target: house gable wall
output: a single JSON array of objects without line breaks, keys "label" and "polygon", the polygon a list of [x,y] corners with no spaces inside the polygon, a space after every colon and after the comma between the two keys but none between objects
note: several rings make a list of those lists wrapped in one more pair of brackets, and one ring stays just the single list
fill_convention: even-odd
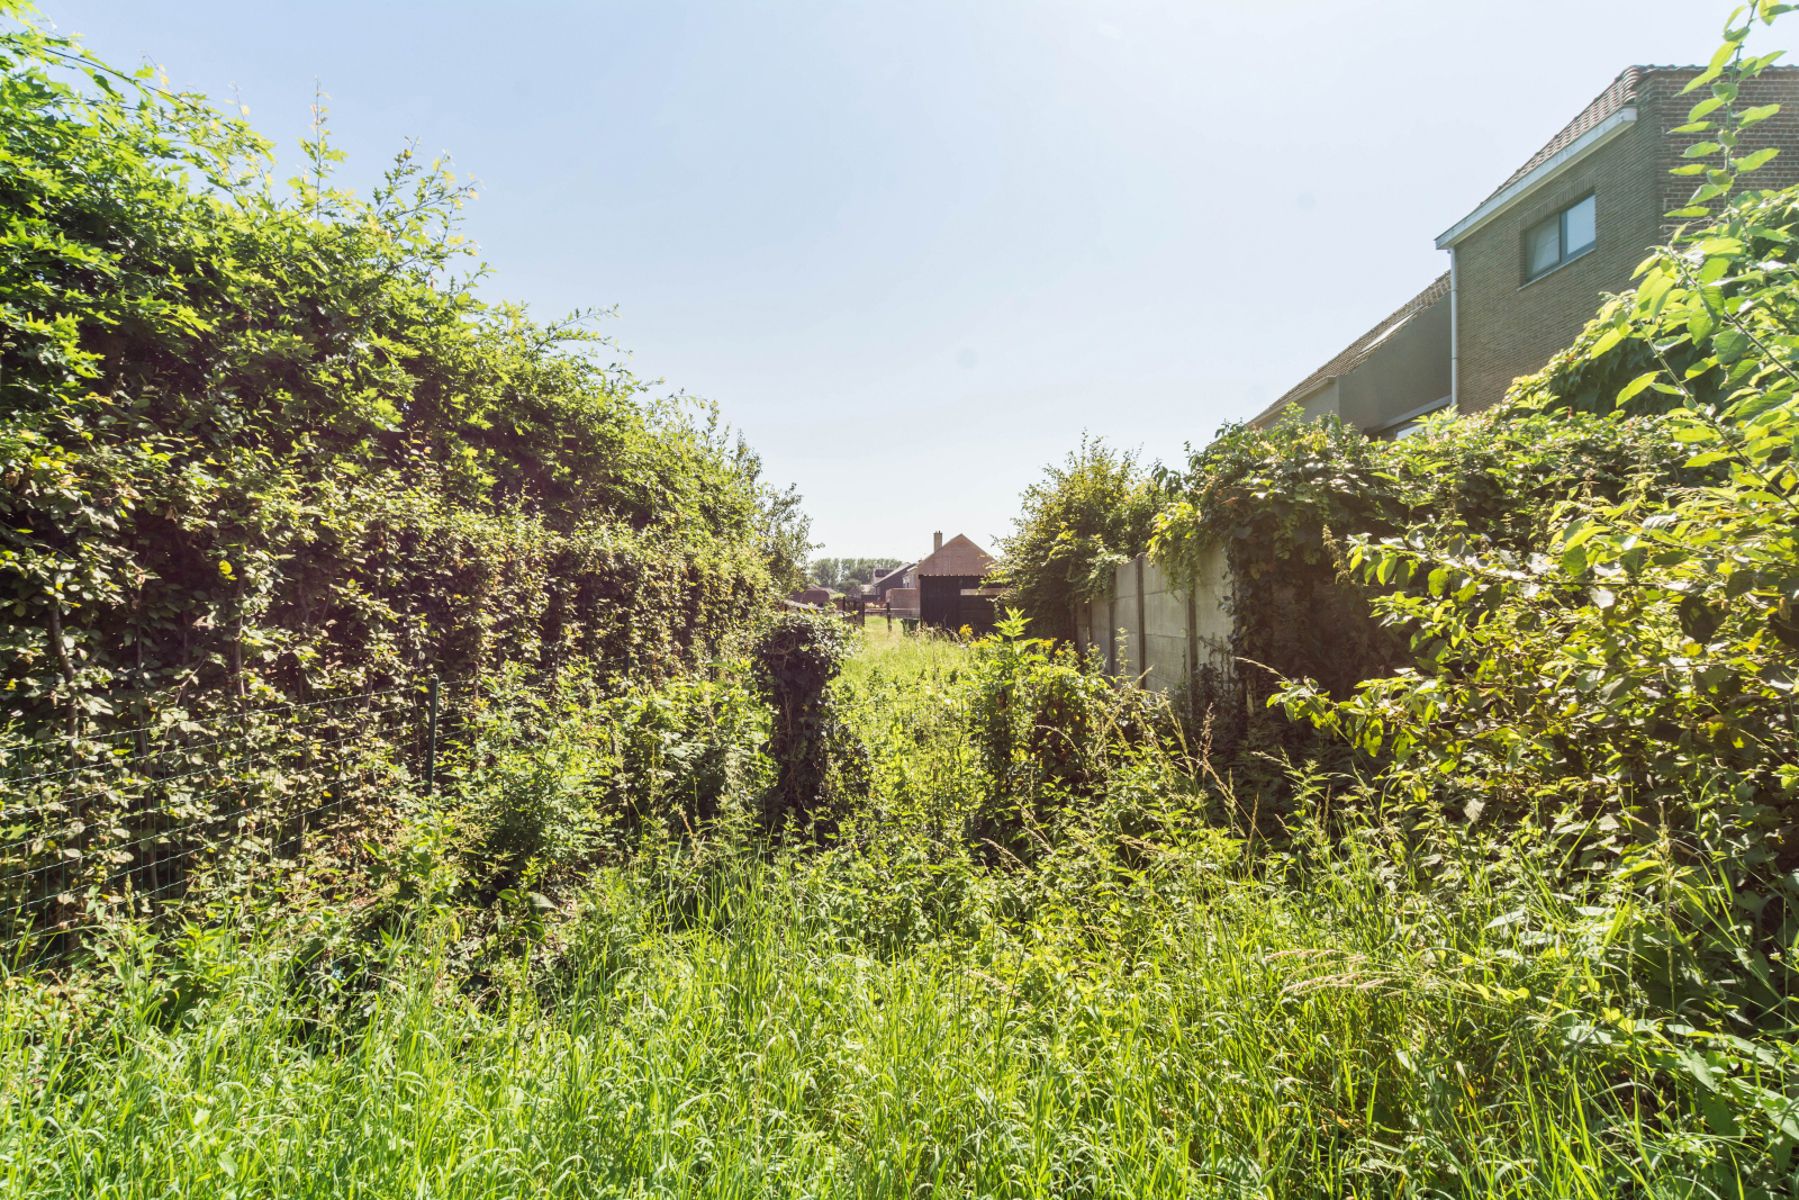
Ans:
[{"label": "house gable wall", "polygon": [[[1676,223],[1664,214],[1685,204],[1697,180],[1668,173],[1683,161],[1683,150],[1708,135],[1672,135],[1668,131],[1683,123],[1698,95],[1678,95],[1694,71],[1667,68],[1648,71],[1638,88],[1637,120],[1463,238],[1455,246],[1459,411],[1474,413],[1501,401],[1515,378],[1539,371],[1553,355],[1568,346],[1597,310],[1604,294],[1629,290],[1634,271]],[[1799,72],[1780,69],[1744,87],[1739,106],[1780,101],[1783,112],[1746,132],[1744,149],[1779,144],[1783,153],[1751,178],[1757,188],[1783,187],[1799,181]],[[1590,193],[1595,197],[1597,238],[1594,250],[1534,280],[1524,281],[1524,233],[1531,226]]]},{"label": "house gable wall", "polygon": [[[1632,273],[1662,231],[1662,192],[1655,168],[1660,157],[1655,114],[1644,104],[1636,122],[1481,227],[1466,235],[1455,248],[1459,412],[1477,412],[1501,401],[1515,377],[1539,370],[1593,316],[1603,293],[1628,289]],[[1596,241],[1593,250],[1529,283],[1524,282],[1524,234],[1532,225],[1590,194],[1595,197]]]}]

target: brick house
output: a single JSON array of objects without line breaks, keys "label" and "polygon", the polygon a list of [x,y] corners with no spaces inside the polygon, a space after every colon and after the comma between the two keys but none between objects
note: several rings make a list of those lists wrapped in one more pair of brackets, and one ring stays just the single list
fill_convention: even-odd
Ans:
[{"label": "brick house", "polygon": [[922,623],[953,631],[967,625],[978,633],[991,630],[994,618],[994,599],[999,589],[983,587],[983,581],[996,564],[992,556],[964,535],[959,534],[945,542],[941,531],[934,534],[934,552],[920,560],[913,569],[918,596],[919,617]]},{"label": "brick house", "polygon": [[[1600,95],[1482,201],[1435,240],[1450,256],[1450,271],[1250,422],[1261,427],[1295,403],[1310,417],[1334,414],[1376,436],[1404,436],[1422,415],[1445,406],[1472,413],[1501,401],[1515,378],[1538,370],[1592,318],[1604,294],[1628,290],[1636,267],[1676,223],[1664,214],[1685,204],[1696,180],[1670,174],[1688,147],[1710,135],[1674,134],[1701,93],[1678,94],[1701,68],[1638,66],[1624,70]],[[1774,68],[1744,86],[1738,107],[1779,102],[1780,113],[1745,132],[1743,152],[1772,144],[1784,152],[1751,177],[1754,187],[1775,188],[1799,183],[1799,68]]]},{"label": "brick house", "polygon": [[864,593],[880,604],[887,602],[889,595],[894,589],[911,587],[916,563],[907,563],[878,573],[864,589]]}]

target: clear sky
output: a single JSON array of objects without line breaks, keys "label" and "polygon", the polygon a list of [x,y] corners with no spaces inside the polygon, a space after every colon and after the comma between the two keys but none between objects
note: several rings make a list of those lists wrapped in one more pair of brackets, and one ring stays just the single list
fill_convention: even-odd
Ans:
[{"label": "clear sky", "polygon": [[350,183],[369,180],[408,137],[449,154],[481,184],[466,227],[498,274],[490,290],[552,317],[576,306],[617,306],[610,329],[638,374],[713,399],[763,454],[774,478],[800,486],[826,554],[911,556],[928,549],[931,530],[960,531],[985,544],[1010,529],[1019,491],[1090,432],[1165,461],[1258,410],[1447,268],[1433,242],[1629,64],[1704,61],[1730,5],[1722,0],[788,0],[399,3],[386,0],[40,0],[46,16],[118,63],[160,62],[177,85],[248,103],[253,122],[288,152],[306,129],[315,81],[327,92]]}]

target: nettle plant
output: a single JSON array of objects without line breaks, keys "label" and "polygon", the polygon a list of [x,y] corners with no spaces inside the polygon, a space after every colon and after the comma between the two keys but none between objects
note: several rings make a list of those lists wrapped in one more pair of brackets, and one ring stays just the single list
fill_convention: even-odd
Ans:
[{"label": "nettle plant", "polygon": [[[1772,147],[1747,151],[1742,134],[1775,114],[1777,105],[1738,106],[1745,87],[1775,59],[1745,52],[1746,36],[1790,7],[1763,3],[1730,18],[1724,46],[1688,89],[1700,94],[1681,133],[1700,135],[1682,172],[1699,180],[1671,238],[1640,266],[1634,291],[1610,300],[1572,346],[1493,414],[1455,423],[1491,430],[1497,443],[1531,422],[1633,432],[1644,466],[1616,488],[1575,490],[1543,508],[1541,530],[1517,547],[1426,521],[1349,539],[1346,567],[1375,593],[1374,612],[1410,637],[1412,664],[1336,697],[1311,681],[1288,684],[1272,701],[1370,755],[1369,791],[1438,836],[1466,821],[1504,831],[1487,845],[1499,856],[1535,851],[1553,863],[1567,902],[1592,915],[1598,936],[1586,953],[1616,964],[1665,1017],[1615,1016],[1605,1035],[1641,1047],[1671,1075],[1694,1085],[1713,1132],[1760,1138],[1782,1174],[1799,1154],[1794,1062],[1742,1037],[1745,1030],[1792,1027],[1798,982],[1790,956],[1799,922],[1799,706],[1799,297],[1793,251],[1799,224],[1799,188],[1754,190],[1752,174],[1776,155]],[[1516,935],[1519,953],[1549,953],[1554,941],[1528,930]]]},{"label": "nettle plant", "polygon": [[1496,412],[1436,424],[1428,435],[1395,442],[1372,439],[1333,418],[1311,422],[1292,412],[1269,428],[1233,428],[1190,458],[1185,471],[1168,473],[1165,486],[1176,499],[1160,514],[1152,554],[1178,578],[1191,578],[1205,556],[1222,549],[1229,561],[1236,677],[1228,694],[1218,687],[1201,699],[1213,709],[1214,742],[1246,764],[1262,753],[1349,767],[1339,741],[1267,710],[1267,701],[1293,679],[1304,679],[1320,701],[1349,699],[1364,680],[1391,675],[1411,658],[1404,634],[1373,609],[1376,597],[1412,586],[1410,575],[1353,570],[1357,543],[1426,544],[1490,557],[1509,566],[1525,562],[1554,535],[1560,506],[1573,496],[1593,504],[1615,503],[1642,493],[1663,494],[1683,479],[1685,452],[1667,431],[1654,423],[1534,412],[1514,402]]},{"label": "nettle plant", "polygon": [[1188,751],[1169,701],[1157,692],[1124,684],[1107,673],[1097,655],[1079,653],[1064,640],[1027,636],[1029,621],[1019,609],[1009,609],[996,625],[995,635],[979,642],[961,683],[967,734],[983,777],[979,796],[969,815],[969,840],[1012,864],[1033,862],[1060,840],[1070,825],[1093,819],[1119,819],[1127,806],[1120,801],[1134,770],[1157,793],[1192,793],[1199,767]]}]

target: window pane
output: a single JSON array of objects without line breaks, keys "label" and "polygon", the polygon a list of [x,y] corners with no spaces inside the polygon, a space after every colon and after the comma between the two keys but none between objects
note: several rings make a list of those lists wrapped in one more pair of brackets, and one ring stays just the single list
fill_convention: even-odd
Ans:
[{"label": "window pane", "polygon": [[1560,260],[1559,218],[1552,218],[1527,230],[1525,252],[1527,276],[1533,277],[1555,266]]},{"label": "window pane", "polygon": [[1564,211],[1564,258],[1594,245],[1596,238],[1596,216],[1595,197],[1589,196]]}]

